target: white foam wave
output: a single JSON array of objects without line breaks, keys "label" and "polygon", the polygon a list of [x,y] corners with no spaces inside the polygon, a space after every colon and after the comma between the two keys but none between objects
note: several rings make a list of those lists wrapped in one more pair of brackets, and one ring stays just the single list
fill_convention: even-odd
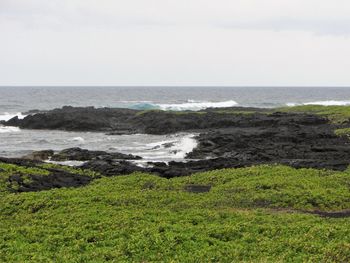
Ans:
[{"label": "white foam wave", "polygon": [[175,154],[174,158],[178,158],[182,159],[186,157],[186,155],[192,151],[197,145],[197,141],[194,138],[195,135],[189,135],[191,136],[186,136],[182,138],[179,142],[175,143],[174,146],[170,147],[170,152]]},{"label": "white foam wave", "polygon": [[122,146],[114,147],[112,146],[107,149],[111,151],[130,152],[139,151],[150,149],[148,148],[150,147],[144,146]]},{"label": "white foam wave", "polygon": [[159,108],[162,110],[169,110],[180,111],[189,110],[196,111],[208,108],[225,107],[231,107],[236,106],[239,104],[237,102],[232,100],[220,102],[198,102],[193,100],[189,100],[185,103],[177,104],[158,104]]},{"label": "white foam wave", "polygon": [[326,101],[317,101],[313,102],[299,103],[286,103],[286,105],[290,107],[302,105],[314,105],[331,106],[345,106],[350,105],[350,100],[339,101],[337,100],[328,100]]},{"label": "white foam wave", "polygon": [[83,161],[74,161],[76,160],[70,161],[54,161],[48,160],[44,162],[50,163],[62,165],[69,166],[80,166],[84,164],[85,163],[87,162]]},{"label": "white foam wave", "polygon": [[165,162],[173,160],[179,160],[183,161],[187,154],[191,152],[197,145],[197,142],[195,138],[196,134],[183,134],[174,134],[170,136],[171,140],[164,140],[152,143],[145,144],[146,149],[134,149],[132,154],[141,156],[144,160],[140,160],[141,162],[152,161],[160,161]]},{"label": "white foam wave", "polygon": [[22,119],[26,117],[28,115],[24,115],[20,112],[16,113],[12,113],[4,112],[5,113],[1,113],[0,116],[0,121],[7,121],[11,119],[16,116],[18,116],[19,119]]},{"label": "white foam wave", "polygon": [[0,133],[7,133],[20,132],[20,129],[18,127],[6,126],[0,126]]},{"label": "white foam wave", "polygon": [[78,142],[82,143],[85,142],[85,139],[81,137],[75,137],[69,140],[71,141]]},{"label": "white foam wave", "polygon": [[176,141],[172,140],[166,140],[157,142],[153,143],[149,143],[145,145],[148,147],[152,147],[152,148],[156,147],[160,147],[170,143],[174,143]]}]

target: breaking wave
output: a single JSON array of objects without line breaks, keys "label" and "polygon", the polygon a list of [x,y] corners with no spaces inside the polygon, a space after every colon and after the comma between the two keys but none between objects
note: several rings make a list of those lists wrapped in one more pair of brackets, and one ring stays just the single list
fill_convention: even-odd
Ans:
[{"label": "breaking wave", "polygon": [[219,102],[197,101],[193,100],[188,100],[187,102],[181,103],[164,104],[146,103],[147,102],[135,104],[130,106],[130,108],[134,109],[143,110],[156,109],[163,110],[184,111],[189,110],[193,111],[197,111],[202,110],[208,108],[227,107],[231,107],[239,105],[236,101],[232,100],[225,101]]},{"label": "breaking wave", "polygon": [[16,116],[18,116],[19,119],[22,119],[26,117],[28,115],[24,115],[20,112],[16,113],[12,113],[4,112],[6,113],[1,113],[0,116],[0,121],[7,121],[11,119]]},{"label": "breaking wave", "polygon": [[138,152],[133,152],[133,154],[143,157],[143,160],[139,160],[141,162],[153,160],[152,161],[158,160],[156,161],[161,161],[180,160],[184,159],[188,153],[190,153],[193,149],[197,147],[197,141],[195,138],[198,134],[184,134],[178,133],[180,134],[175,134],[168,136],[168,140],[164,140],[152,143],[145,144],[146,147],[142,149],[140,148]]},{"label": "breaking wave", "polygon": [[325,101],[317,101],[313,102],[299,103],[286,103],[286,105],[292,107],[292,106],[309,105],[314,105],[331,106],[345,106],[350,105],[350,100],[339,101],[337,100],[329,100]]}]

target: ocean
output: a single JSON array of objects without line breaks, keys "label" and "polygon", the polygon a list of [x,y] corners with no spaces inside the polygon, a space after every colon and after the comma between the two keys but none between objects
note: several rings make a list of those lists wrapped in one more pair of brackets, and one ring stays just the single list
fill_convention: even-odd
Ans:
[{"label": "ocean", "polygon": [[[350,88],[344,87],[0,87],[0,120],[7,120],[15,116],[23,118],[29,110],[48,110],[68,105],[75,106],[118,107],[138,109],[185,110],[198,110],[210,107],[224,107],[241,106],[262,107],[267,108],[308,104],[335,105],[350,105]],[[57,151],[68,147],[79,147],[94,150],[114,151],[140,155],[147,161],[159,161],[182,160],[188,152],[196,146],[195,134],[188,134],[184,133],[162,136],[138,134],[134,135],[106,135],[102,133],[91,133],[56,131],[21,130],[17,128],[0,126],[0,156],[9,157],[19,157],[35,150],[53,149]],[[166,147],[170,142],[173,147]]]}]

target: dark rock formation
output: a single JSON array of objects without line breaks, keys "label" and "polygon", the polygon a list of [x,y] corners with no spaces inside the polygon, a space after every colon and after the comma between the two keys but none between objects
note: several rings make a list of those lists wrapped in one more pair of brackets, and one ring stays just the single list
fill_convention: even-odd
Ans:
[{"label": "dark rock formation", "polygon": [[17,116],[6,122],[2,122],[6,125],[11,126],[17,126],[22,128],[39,129],[55,129],[75,131],[105,131],[122,130],[126,129],[125,133],[137,132],[132,130],[132,126],[122,127],[123,125],[128,123],[128,119],[132,118],[135,115],[136,111],[127,109],[109,109],[105,108],[97,109],[90,107],[83,108],[81,107],[78,108],[67,106],[61,109],[57,109],[45,112],[38,113],[34,115],[30,115],[21,120]]},{"label": "dark rock formation", "polygon": [[65,149],[61,151],[56,154],[52,155],[51,160],[54,161],[66,161],[70,160],[83,161],[88,161],[96,158],[101,159],[108,159],[129,160],[133,160],[142,159],[141,157],[128,154],[116,153],[110,153],[102,151],[91,151],[86,149],[82,149],[78,147],[74,147],[76,148],[71,148]]},{"label": "dark rock formation", "polygon": [[17,126],[21,128],[38,129],[55,129],[75,131],[99,131],[108,132],[111,134],[129,134],[136,133],[159,134],[166,134],[184,131],[196,131],[234,127],[274,127],[286,124],[313,125],[324,124],[328,121],[323,118],[311,115],[301,114],[290,114],[284,113],[266,114],[261,112],[257,112],[249,114],[242,114],[222,113],[218,111],[209,110],[201,113],[193,112],[180,113],[160,111],[151,111],[145,112],[127,109],[118,109],[102,108],[96,109],[92,107],[83,108],[67,107],[61,109],[57,109],[28,116],[22,120],[15,117],[2,124],[10,126]]},{"label": "dark rock formation", "polygon": [[4,163],[13,164],[26,167],[33,167],[37,166],[37,165],[42,163],[41,161],[35,160],[31,160],[20,158],[10,158],[0,157],[0,162]]},{"label": "dark rock formation", "polygon": [[88,162],[79,167],[83,169],[88,169],[99,172],[100,173],[106,176],[124,175],[133,173],[134,172],[138,172],[145,171],[145,169],[134,164],[130,162],[121,160],[117,160],[108,158],[98,158],[100,159],[95,159]]},{"label": "dark rock formation", "polygon": [[[105,175],[112,175],[127,174],[136,171],[142,171],[154,173],[167,178],[192,174],[196,172],[224,168],[233,168],[261,164],[273,164],[277,163],[289,165],[296,167],[308,167],[324,169],[344,170],[350,163],[350,144],[348,139],[344,137],[337,137],[334,133],[334,127],[325,118],[308,114],[284,113],[242,108],[230,108],[229,112],[237,110],[235,114],[227,113],[227,109],[209,109],[200,113],[194,112],[178,113],[174,112],[152,111],[144,112],[126,109],[104,109],[64,107],[64,108],[36,114],[22,119],[14,118],[4,124],[23,128],[42,129],[55,129],[89,131],[103,131],[118,134],[140,133],[163,134],[185,131],[201,133],[197,139],[199,143],[197,148],[187,156],[189,162],[152,163],[152,168],[143,168],[125,160],[130,159],[137,159],[137,157],[106,153],[98,151],[89,151],[75,148],[67,150],[53,156],[52,160],[77,160],[88,161],[82,167],[97,171]],[[243,110],[252,110],[250,114],[239,114]]]},{"label": "dark rock formation", "polygon": [[5,163],[18,165],[24,167],[32,168],[37,167],[48,171],[49,175],[27,174],[29,173],[24,174],[16,173],[9,175],[7,182],[9,186],[9,190],[15,192],[28,192],[35,191],[48,190],[53,188],[72,187],[77,187],[86,185],[91,182],[93,178],[88,176],[68,172],[62,169],[46,168],[45,169],[39,166],[44,163],[36,160],[29,160],[14,158],[4,158],[0,157],[0,162]]},{"label": "dark rock formation", "polygon": [[91,177],[78,174],[69,173],[62,170],[51,171],[50,175],[37,175],[33,174],[27,175],[27,179],[29,182],[23,179],[23,176],[18,174],[11,175],[9,178],[9,183],[12,184],[15,182],[18,186],[18,189],[16,189],[16,192],[26,192],[48,190],[53,188],[72,187],[77,187],[86,185],[91,182],[92,178]]},{"label": "dark rock formation", "polygon": [[265,163],[277,163],[286,164],[295,167],[309,167],[322,169],[324,168],[329,169],[342,170],[346,169],[350,162],[350,141],[346,138],[340,138],[334,134],[334,129],[331,125],[319,122],[317,118],[308,117],[303,120],[288,120],[288,115],[285,121],[281,121],[276,125],[271,126],[267,125],[256,127],[245,127],[221,129],[200,134],[197,139],[199,143],[196,149],[186,157],[195,159],[216,158],[226,158],[227,162],[248,163],[254,164]]}]

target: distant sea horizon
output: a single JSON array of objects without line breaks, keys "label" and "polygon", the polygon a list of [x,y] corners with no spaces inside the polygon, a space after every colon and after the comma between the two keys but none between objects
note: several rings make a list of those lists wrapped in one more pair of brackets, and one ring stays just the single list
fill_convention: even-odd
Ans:
[{"label": "distant sea horizon", "polygon": [[15,85],[13,86],[0,86],[0,116],[6,114],[15,114],[35,109],[46,110],[67,106],[121,107],[125,108],[142,109],[192,110],[199,110],[208,107],[230,107],[234,106],[253,107],[276,107],[318,103],[322,105],[345,105],[350,104],[350,87],[306,86],[189,86],[179,86],[175,85],[163,86],[82,86],[78,85],[66,86],[58,86],[54,85],[46,86],[34,86],[30,85],[26,86]]}]

